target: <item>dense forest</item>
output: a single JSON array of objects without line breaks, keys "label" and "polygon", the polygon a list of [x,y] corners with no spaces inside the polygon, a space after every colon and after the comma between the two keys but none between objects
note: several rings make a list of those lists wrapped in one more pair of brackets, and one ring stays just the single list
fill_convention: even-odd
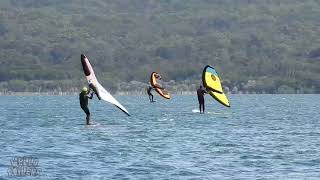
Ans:
[{"label": "dense forest", "polygon": [[147,82],[152,71],[159,71],[167,82],[168,88],[177,91],[192,91],[200,84],[202,69],[207,64],[214,66],[222,78],[225,89],[230,92],[239,93],[320,93],[320,0],[315,0],[127,0],[0,0],[0,92],[17,92],[76,91],[86,83],[81,67],[80,54],[85,53],[89,58],[101,83],[113,91],[126,91],[143,89]]}]

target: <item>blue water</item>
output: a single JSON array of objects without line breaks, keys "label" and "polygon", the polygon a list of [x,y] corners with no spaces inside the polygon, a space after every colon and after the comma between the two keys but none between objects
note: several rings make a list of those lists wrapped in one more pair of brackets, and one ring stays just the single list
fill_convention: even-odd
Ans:
[{"label": "blue water", "polygon": [[[123,96],[117,97],[133,116],[128,117],[116,108],[102,101],[94,100],[89,103],[94,126],[84,126],[85,121],[84,114],[79,107],[78,96],[0,96],[0,178],[8,178],[7,170],[13,157],[19,156],[32,156],[38,158],[42,179],[197,179],[319,179],[320,175],[320,110],[320,95],[234,95],[230,97],[232,104],[231,110],[218,104],[207,95],[206,100],[206,114],[199,114],[197,110],[198,106],[196,96],[176,96],[170,101],[161,99],[157,95],[157,103],[148,103],[147,97]],[[33,177],[22,177],[26,179]]]}]

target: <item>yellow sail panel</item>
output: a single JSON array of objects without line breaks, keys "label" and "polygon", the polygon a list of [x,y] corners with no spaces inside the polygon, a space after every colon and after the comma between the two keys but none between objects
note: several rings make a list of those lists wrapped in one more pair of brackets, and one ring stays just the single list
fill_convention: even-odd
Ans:
[{"label": "yellow sail panel", "polygon": [[208,93],[215,99],[223,105],[227,107],[230,107],[230,103],[227,97],[224,93],[219,93],[212,91],[209,90]]},{"label": "yellow sail panel", "polygon": [[213,67],[207,65],[204,69],[203,72],[202,79],[203,77],[203,84],[206,88],[219,93],[223,93],[221,82],[219,77],[217,73]]},{"label": "yellow sail panel", "polygon": [[203,84],[209,94],[220,103],[225,106],[228,107],[230,107],[230,103],[227,97],[223,92],[221,82],[215,69],[212,67],[208,65],[204,68],[203,72],[202,77]]}]

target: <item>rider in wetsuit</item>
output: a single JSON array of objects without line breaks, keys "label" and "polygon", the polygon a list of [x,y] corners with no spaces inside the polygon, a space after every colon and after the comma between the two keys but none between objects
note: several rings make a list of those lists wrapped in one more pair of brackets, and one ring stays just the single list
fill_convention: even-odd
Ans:
[{"label": "rider in wetsuit", "polygon": [[153,97],[153,93],[152,95],[151,90],[154,89],[150,86],[148,86],[147,91],[147,93],[149,97],[150,102],[154,102]]},{"label": "rider in wetsuit", "polygon": [[86,114],[86,124],[89,125],[90,125],[90,112],[88,106],[88,99],[92,99],[93,95],[93,91],[90,96],[91,89],[88,91],[87,87],[83,87],[81,93],[79,95],[80,106],[82,109]]},{"label": "rider in wetsuit", "polygon": [[197,91],[197,95],[199,103],[199,107],[200,113],[204,113],[205,109],[205,106],[204,95],[208,92],[204,89],[203,88],[200,84],[199,90],[198,88]]}]

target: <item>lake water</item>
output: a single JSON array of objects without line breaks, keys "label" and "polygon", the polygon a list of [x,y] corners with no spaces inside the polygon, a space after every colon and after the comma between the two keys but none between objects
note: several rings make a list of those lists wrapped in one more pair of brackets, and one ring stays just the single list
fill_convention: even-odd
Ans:
[{"label": "lake water", "polygon": [[[90,108],[94,125],[90,126],[85,126],[85,116],[80,108],[77,96],[0,96],[0,178],[9,179],[8,172],[10,161],[15,157],[31,156],[37,158],[41,172],[41,179],[196,179],[320,179],[320,95],[230,95],[232,108],[226,108],[218,104],[210,97],[206,95],[206,114],[199,114],[196,96],[175,96],[169,101],[156,96],[157,103],[149,103],[147,96],[121,96],[116,98],[131,112],[130,118],[116,108],[95,98],[90,104]],[[35,179],[32,177],[15,178],[20,179]]]}]

